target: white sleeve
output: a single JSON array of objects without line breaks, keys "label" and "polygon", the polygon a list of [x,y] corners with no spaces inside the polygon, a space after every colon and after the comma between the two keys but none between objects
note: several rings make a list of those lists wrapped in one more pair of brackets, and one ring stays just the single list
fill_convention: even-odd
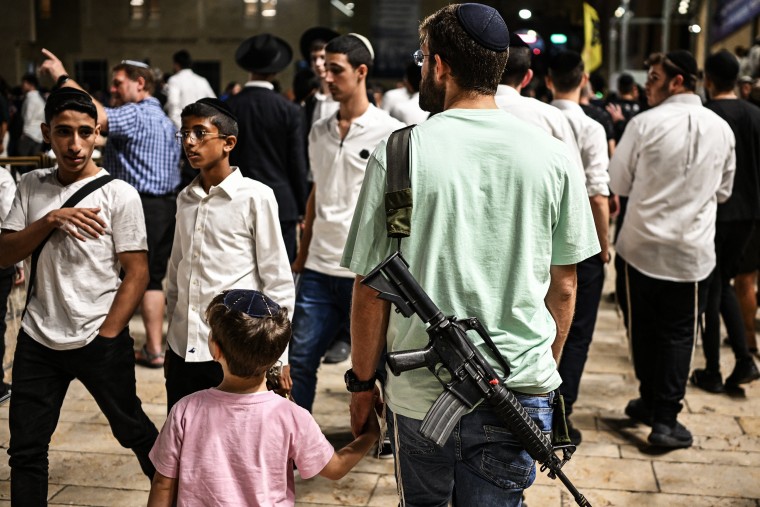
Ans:
[{"label": "white sleeve", "polygon": [[594,120],[594,122],[589,129],[584,148],[586,187],[588,195],[591,197],[598,195],[609,196],[609,191],[608,185],[609,179],[608,169],[609,165],[608,145],[606,135],[603,126]]},{"label": "white sleeve", "polygon": [[620,141],[617,146],[610,162],[609,175],[610,178],[609,187],[615,194],[623,196],[628,196],[631,189],[634,177],[638,155],[638,149],[637,145],[641,135],[637,118],[633,118],[628,124]]},{"label": "white sleeve", "polygon": [[170,79],[167,85],[167,100],[165,108],[168,116],[174,124],[177,129],[181,128],[181,94],[180,87]]}]

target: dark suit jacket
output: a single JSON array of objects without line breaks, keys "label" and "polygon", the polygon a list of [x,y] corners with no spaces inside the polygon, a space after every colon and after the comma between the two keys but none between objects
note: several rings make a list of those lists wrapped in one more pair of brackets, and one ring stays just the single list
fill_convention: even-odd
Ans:
[{"label": "dark suit jacket", "polygon": [[303,114],[300,107],[273,91],[265,88],[253,86],[246,87],[239,93],[229,99],[228,104],[238,119],[239,129],[238,142],[230,157],[231,165],[238,166],[244,176],[260,181],[273,189],[278,204],[280,221],[294,221],[304,214],[306,200],[307,176],[307,165]]}]

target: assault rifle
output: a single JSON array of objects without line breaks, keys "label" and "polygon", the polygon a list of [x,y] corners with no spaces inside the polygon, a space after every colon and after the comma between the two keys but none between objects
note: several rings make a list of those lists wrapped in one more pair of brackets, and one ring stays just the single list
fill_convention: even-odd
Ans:
[{"label": "assault rifle", "polygon": [[563,459],[558,457],[550,440],[529,416],[512,391],[504,386],[496,372],[466,336],[466,331],[476,331],[494,353],[508,376],[509,369],[482,324],[475,318],[459,320],[455,317],[445,317],[414,278],[400,252],[395,252],[367,275],[362,283],[378,291],[378,298],[392,302],[405,318],[417,314],[428,326],[426,330],[431,339],[424,349],[388,353],[388,364],[394,375],[425,366],[435,375],[444,387],[444,391],[426,414],[420,429],[421,434],[441,447],[461,417],[483,399],[489,403],[496,414],[501,417],[532,458],[542,464],[541,471],[547,470],[550,478],[559,478],[573,496],[578,505],[590,507],[589,503],[560,469],[570,458],[575,446],[563,446]]}]

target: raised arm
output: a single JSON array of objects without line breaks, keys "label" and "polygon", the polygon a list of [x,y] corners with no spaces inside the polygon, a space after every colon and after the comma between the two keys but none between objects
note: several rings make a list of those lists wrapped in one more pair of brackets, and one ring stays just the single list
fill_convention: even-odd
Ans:
[{"label": "raised arm", "polygon": [[[65,75],[68,76],[68,74],[62,63],[53,53],[48,50],[43,48],[41,51],[47,58],[40,67],[40,71],[47,74],[57,83],[58,79]],[[100,124],[102,131],[108,131],[107,116],[104,106],[99,101],[92,97],[97,110],[98,118],[98,124]],[[85,89],[69,77],[62,85],[64,87],[70,87],[77,88],[88,93]]]}]

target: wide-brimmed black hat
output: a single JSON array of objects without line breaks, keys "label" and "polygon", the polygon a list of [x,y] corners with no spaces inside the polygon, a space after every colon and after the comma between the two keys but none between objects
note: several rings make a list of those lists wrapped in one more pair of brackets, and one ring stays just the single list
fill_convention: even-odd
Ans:
[{"label": "wide-brimmed black hat", "polygon": [[327,42],[339,36],[339,33],[329,28],[323,27],[313,27],[306,30],[301,36],[299,44],[300,49],[303,59],[310,60],[311,47],[314,41],[320,40]]},{"label": "wide-brimmed black hat", "polygon": [[266,33],[247,38],[237,49],[235,55],[235,59],[238,65],[247,71],[262,74],[276,73],[286,68],[292,60],[292,49],[288,43],[282,39],[271,34]]}]

